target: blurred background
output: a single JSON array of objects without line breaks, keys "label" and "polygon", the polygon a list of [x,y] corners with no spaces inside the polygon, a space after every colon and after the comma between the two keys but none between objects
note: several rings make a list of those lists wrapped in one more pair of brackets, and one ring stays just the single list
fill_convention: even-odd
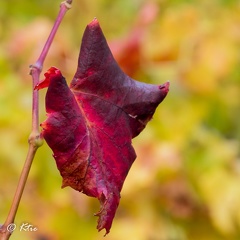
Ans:
[{"label": "blurred background", "polygon": [[[61,190],[61,178],[54,161],[51,151],[45,143],[37,152],[16,218],[18,229],[22,223],[28,223],[38,228],[37,232],[22,232],[16,230],[11,239],[40,240],[95,239],[118,240],[127,239],[149,240],[240,240],[240,1],[234,0],[169,0],[73,0],[73,7],[66,15],[45,62],[43,72],[51,66],[57,66],[70,83],[75,72],[82,35],[86,25],[95,17],[97,17],[114,55],[123,70],[132,77],[140,81],[156,84],[161,84],[170,80],[170,93],[156,111],[153,119],[146,128],[133,142],[138,157],[132,167],[123,187],[121,201],[110,234],[103,238],[104,231],[98,233],[96,229],[97,218],[92,215],[99,210],[99,202],[69,188]],[[59,9],[60,1],[36,0],[31,1],[23,0],[0,0],[0,7],[0,224],[5,221],[28,148],[27,140],[31,129],[31,79],[28,66],[36,61],[49,33]],[[45,89],[40,94],[40,122],[45,119],[44,99]]]}]

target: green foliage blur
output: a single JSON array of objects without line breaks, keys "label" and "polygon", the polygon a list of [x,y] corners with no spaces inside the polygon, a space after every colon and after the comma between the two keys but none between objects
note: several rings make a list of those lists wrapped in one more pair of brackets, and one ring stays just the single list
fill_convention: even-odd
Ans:
[{"label": "green foliage blur", "polygon": [[[124,70],[135,79],[155,84],[161,84],[170,80],[170,93],[156,111],[153,119],[146,128],[133,142],[138,157],[133,165],[125,182],[119,207],[110,234],[103,238],[104,232],[98,233],[96,229],[97,218],[92,215],[99,210],[99,202],[69,188],[61,190],[61,179],[50,150],[45,143],[38,151],[33,164],[16,219],[17,228],[10,239],[58,240],[77,239],[94,240],[98,239],[115,240],[129,239],[148,240],[240,240],[240,2],[236,0],[170,0],[135,1],[123,0],[73,0],[73,7],[66,15],[44,65],[43,73],[52,65],[61,69],[65,77],[70,81],[76,69],[79,49],[84,28],[93,18],[97,17],[116,59]],[[0,7],[0,184],[0,224],[5,221],[28,148],[27,140],[31,129],[31,81],[28,66],[36,61],[44,44],[58,11],[59,1],[36,0],[32,1],[0,0]],[[45,119],[44,101],[45,89],[40,94],[40,122]],[[29,223],[38,228],[36,232],[20,231],[21,223]]]}]

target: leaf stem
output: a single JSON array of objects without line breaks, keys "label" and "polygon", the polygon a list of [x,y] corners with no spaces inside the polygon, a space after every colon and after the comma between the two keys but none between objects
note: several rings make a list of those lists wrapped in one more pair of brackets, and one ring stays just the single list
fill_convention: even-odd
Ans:
[{"label": "leaf stem", "polygon": [[61,3],[59,13],[57,17],[51,32],[39,57],[35,64],[30,66],[31,70],[30,71],[30,75],[32,75],[33,88],[32,101],[32,130],[28,140],[29,146],[28,153],[22,170],[16,190],[12,203],[10,210],[4,224],[0,226],[0,240],[8,240],[12,233],[11,229],[9,228],[14,222],[17,211],[26,183],[31,167],[34,157],[38,148],[43,144],[43,140],[40,134],[39,129],[39,95],[37,90],[34,90],[34,88],[38,83],[40,74],[42,70],[43,64],[52,43],[55,35],[60,24],[67,10],[71,8],[72,0],[68,0]]}]

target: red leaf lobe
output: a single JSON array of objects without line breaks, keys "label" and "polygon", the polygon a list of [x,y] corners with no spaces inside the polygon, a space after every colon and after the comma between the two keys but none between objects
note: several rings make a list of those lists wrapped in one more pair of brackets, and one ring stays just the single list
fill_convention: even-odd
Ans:
[{"label": "red leaf lobe", "polygon": [[61,75],[61,74],[60,70],[54,67],[52,67],[44,74],[45,78],[45,79],[39,82],[34,88],[34,90],[37,90],[42,89],[49,86],[50,81],[50,77],[57,76],[57,75]]}]

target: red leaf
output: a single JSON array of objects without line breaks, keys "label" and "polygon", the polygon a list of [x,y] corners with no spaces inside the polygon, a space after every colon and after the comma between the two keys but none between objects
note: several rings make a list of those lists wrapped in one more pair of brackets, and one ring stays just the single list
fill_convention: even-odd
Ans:
[{"label": "red leaf", "polygon": [[168,92],[169,82],[159,86],[137,82],[123,73],[113,57],[97,20],[95,18],[87,27],[84,34],[76,73],[69,88],[59,70],[51,67],[46,74],[46,78],[37,89],[49,85],[46,97],[46,108],[48,119],[41,124],[43,129],[42,133],[49,146],[53,151],[57,166],[63,178],[63,187],[69,186],[88,195],[99,199],[101,206],[100,211],[96,214],[99,218],[97,227],[99,231],[105,228],[107,234],[111,227],[114,216],[119,203],[120,193],[125,179],[136,155],[131,143],[131,139],[139,134],[145,127],[147,123],[152,117],[158,104],[164,99]]}]

